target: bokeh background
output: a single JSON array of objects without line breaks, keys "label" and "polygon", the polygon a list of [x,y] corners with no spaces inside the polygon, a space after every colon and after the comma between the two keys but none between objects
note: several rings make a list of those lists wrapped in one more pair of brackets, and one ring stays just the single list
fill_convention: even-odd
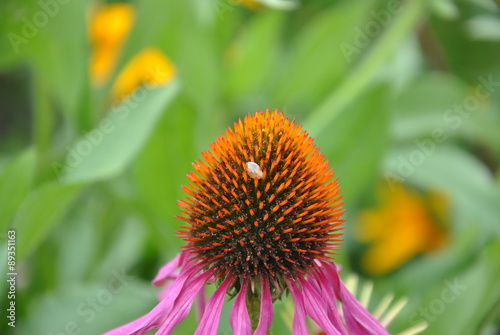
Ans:
[{"label": "bokeh background", "polygon": [[[0,334],[99,334],[144,314],[156,304],[157,289],[149,285],[159,267],[173,257],[184,242],[175,235],[181,223],[176,201],[185,197],[179,186],[187,184],[191,165],[226,128],[243,116],[265,108],[278,109],[306,128],[326,156],[339,179],[345,202],[345,237],[336,260],[343,267],[342,275],[357,273],[362,283],[373,283],[372,311],[386,294],[409,300],[389,328],[392,334],[423,322],[429,324],[423,334],[500,334],[500,5],[492,0],[309,0],[305,1],[167,0],[132,1],[127,3],[80,0],[2,0],[0,4],[0,250],[2,269]],[[6,240],[8,229],[16,229],[16,328],[10,327],[5,317],[8,300]],[[275,304],[274,334],[289,334],[290,302],[288,298]],[[197,325],[192,312],[174,334],[192,334]],[[218,334],[231,334],[228,319],[229,302],[224,310]]]}]

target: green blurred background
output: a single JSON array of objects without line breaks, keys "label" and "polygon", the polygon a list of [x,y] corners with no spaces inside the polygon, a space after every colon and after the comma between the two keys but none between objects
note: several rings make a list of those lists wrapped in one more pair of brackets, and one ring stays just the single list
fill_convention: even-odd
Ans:
[{"label": "green blurred background", "polygon": [[[358,0],[270,1],[260,6],[231,0],[130,1],[135,18],[104,85],[94,85],[91,76],[91,56],[95,49],[88,32],[93,13],[106,3],[86,0],[2,0],[0,7],[0,240],[2,334],[99,334],[144,314],[155,305],[158,290],[149,285],[157,270],[178,252],[183,241],[175,236],[180,224],[176,202],[185,196],[179,187],[189,181],[184,177],[209,144],[237,119],[266,108],[278,109],[306,128],[331,163],[342,187],[346,209],[344,242],[336,259],[343,269],[341,274],[358,273],[364,281],[374,281],[373,306],[388,292],[410,299],[388,330],[395,334],[423,320],[429,324],[423,334],[500,334],[500,6],[494,0]],[[140,87],[128,100],[110,101],[111,86],[127,63],[148,46],[161,51],[175,67],[175,78],[165,85]],[[16,328],[10,327],[5,316],[8,303],[6,231],[16,229]],[[274,334],[290,334],[285,316],[287,300],[275,304]],[[197,326],[192,312],[174,334],[192,334]],[[227,303],[218,333],[231,334]]]}]

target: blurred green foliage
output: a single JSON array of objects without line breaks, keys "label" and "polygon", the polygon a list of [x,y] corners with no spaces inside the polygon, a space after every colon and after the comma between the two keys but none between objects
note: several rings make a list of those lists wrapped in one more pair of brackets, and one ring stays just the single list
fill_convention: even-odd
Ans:
[{"label": "blurred green foliage", "polygon": [[[264,108],[277,108],[304,126],[314,137],[338,175],[345,199],[346,238],[337,260],[345,272],[360,271],[358,257],[363,248],[350,236],[357,214],[373,202],[377,185],[396,179],[420,190],[438,190],[447,196],[451,205],[448,245],[438,251],[418,257],[396,271],[375,279],[375,298],[392,291],[398,296],[408,296],[410,301],[389,330],[396,333],[423,319],[430,324],[424,334],[495,334],[499,331],[500,303],[500,7],[493,0],[414,0],[304,1],[291,11],[267,7],[254,12],[229,0],[135,1],[136,21],[112,78],[137,51],[152,45],[166,53],[179,70],[176,81],[110,108],[108,101],[109,85],[96,90],[88,78],[90,47],[86,33],[92,1],[30,0],[3,0],[0,5],[0,264],[6,269],[6,241],[9,228],[17,229],[17,323],[14,329],[2,318],[0,333],[17,334],[98,334],[138,317],[153,308],[157,291],[148,284],[160,266],[173,257],[184,242],[175,236],[179,226],[177,200],[185,197],[179,186],[187,183],[186,174],[212,141],[237,119]],[[174,333],[187,335],[196,329],[193,314]],[[284,304],[277,302],[274,334],[288,328],[279,316]],[[8,305],[6,281],[2,279],[0,294],[2,317]],[[226,305],[219,333],[230,334]],[[458,282],[452,299],[443,299],[443,290]]]}]

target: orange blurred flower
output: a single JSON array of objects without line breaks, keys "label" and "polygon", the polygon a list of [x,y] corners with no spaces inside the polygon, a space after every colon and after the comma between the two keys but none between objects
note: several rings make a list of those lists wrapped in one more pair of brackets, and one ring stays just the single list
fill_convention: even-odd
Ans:
[{"label": "orange blurred flower", "polygon": [[232,2],[243,6],[249,9],[254,10],[258,10],[264,7],[264,4],[258,1],[252,0],[231,0]]},{"label": "orange blurred flower", "polygon": [[445,227],[448,204],[447,199],[441,194],[430,192],[424,196],[419,193],[400,184],[396,184],[392,190],[387,187],[381,187],[378,195],[379,203],[378,207],[365,210],[360,215],[356,227],[355,235],[358,240],[369,244],[368,249],[362,257],[362,267],[368,273],[374,275],[382,275],[394,270],[419,254],[437,249],[447,241],[447,233]]},{"label": "orange blurred flower", "polygon": [[[90,63],[90,75],[94,86],[102,86],[108,79],[118,59],[124,43],[132,28],[135,14],[134,9],[131,5],[123,3],[114,3],[99,8],[93,15],[89,28],[89,35],[92,46],[92,53]],[[115,102],[123,99],[132,93],[140,86],[145,84],[154,86],[166,84],[175,78],[175,67],[167,57],[160,51],[154,48],[145,48],[130,60],[119,73],[111,89],[111,99]]]},{"label": "orange blurred flower", "polygon": [[92,47],[92,51],[90,65],[91,78],[94,84],[99,86],[105,83],[109,76],[117,60],[122,47],[133,25],[135,13],[131,5],[123,3],[113,3],[99,8],[93,13],[89,27],[89,36]]},{"label": "orange blurred flower", "polygon": [[144,84],[152,86],[157,86],[169,83],[175,76],[175,70],[174,66],[169,59],[165,57],[161,51],[153,48],[146,48],[139,53],[127,63],[116,79],[111,90],[111,95],[113,99],[121,99],[132,93],[136,88]]}]

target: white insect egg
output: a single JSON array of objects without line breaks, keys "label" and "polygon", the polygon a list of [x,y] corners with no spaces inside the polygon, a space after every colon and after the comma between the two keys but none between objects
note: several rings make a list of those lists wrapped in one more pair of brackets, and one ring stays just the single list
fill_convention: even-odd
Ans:
[{"label": "white insect egg", "polygon": [[250,177],[258,179],[263,178],[263,173],[260,167],[257,163],[253,162],[246,162],[247,168],[247,173],[248,173]]}]

